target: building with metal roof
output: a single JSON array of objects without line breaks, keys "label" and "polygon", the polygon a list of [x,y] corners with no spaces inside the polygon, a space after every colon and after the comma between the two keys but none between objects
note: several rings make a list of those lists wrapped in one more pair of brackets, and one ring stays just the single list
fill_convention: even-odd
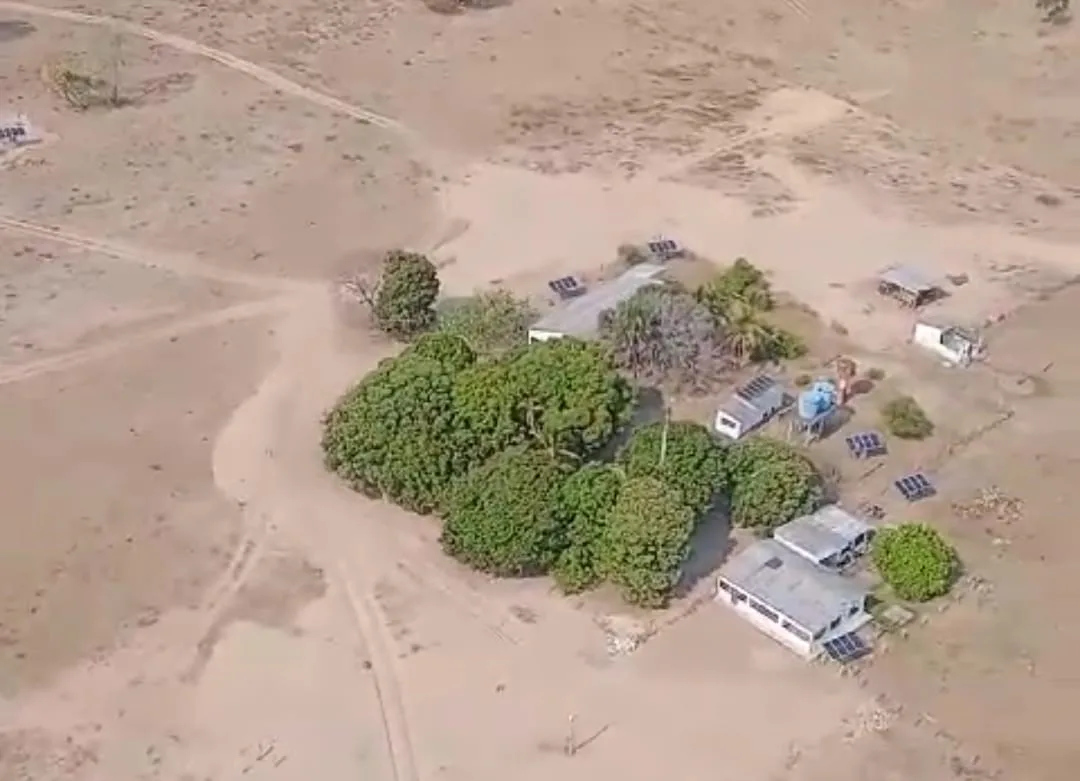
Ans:
[{"label": "building with metal roof", "polygon": [[869,524],[834,504],[825,506],[810,514],[795,519],[775,529],[772,538],[790,550],[817,565],[829,569],[841,569],[864,552],[872,539],[875,530]]},{"label": "building with metal roof", "polygon": [[615,307],[620,303],[627,300],[644,287],[659,283],[665,266],[643,262],[630,268],[618,277],[603,283],[568,301],[542,317],[529,328],[529,342],[568,337],[591,339],[597,335],[602,313]]},{"label": "building with metal roof", "polygon": [[821,653],[826,644],[854,632],[870,619],[865,607],[869,589],[856,581],[821,568],[774,540],[769,539],[756,542],[737,554],[722,567],[718,575],[717,601],[727,605],[760,630],[802,656],[812,658]]},{"label": "building with metal roof", "polygon": [[765,422],[783,409],[787,401],[787,396],[783,386],[767,375],[757,375],[748,382],[736,388],[732,394],[718,409],[714,421],[714,429],[719,433],[734,440],[740,439],[744,435]]}]

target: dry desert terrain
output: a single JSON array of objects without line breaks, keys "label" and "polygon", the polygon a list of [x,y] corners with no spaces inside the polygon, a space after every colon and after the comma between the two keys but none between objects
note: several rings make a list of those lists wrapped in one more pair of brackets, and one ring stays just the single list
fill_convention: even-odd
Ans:
[{"label": "dry desert terrain", "polygon": [[[1075,341],[1080,265],[1080,26],[1045,27],[1030,4],[964,0],[693,2],[686,0],[520,0],[448,15],[415,0],[51,3],[0,2],[0,115],[27,114],[41,142],[0,156],[0,777],[3,781],[457,779],[735,778],[750,781],[935,781],[995,778],[1072,781],[1080,757],[1074,718],[1080,690],[1071,654],[1080,635],[1075,517],[1080,353]],[[442,557],[432,522],[359,497],[322,470],[318,418],[343,390],[394,348],[351,318],[333,285],[340,272],[391,246],[431,252],[452,295],[497,283],[536,297],[553,276],[596,273],[622,244],[667,233],[720,263],[746,255],[830,329],[836,347],[886,369],[890,384],[916,393],[940,426],[931,443],[898,450],[895,465],[934,469],[942,493],[917,511],[955,538],[968,570],[963,588],[853,674],[802,662],[708,601],[692,598],[659,615],[632,614],[603,599],[565,600],[540,583],[490,583]],[[905,345],[912,317],[872,295],[872,275],[894,262],[914,263],[936,276],[966,275],[937,313],[987,328],[990,360],[969,370],[944,369]],[[76,112],[51,90],[46,76],[64,60],[117,77],[126,105]],[[1024,501],[1023,519],[959,518],[951,506],[990,484]],[[880,474],[850,481],[859,497],[883,497],[888,481]],[[611,654],[612,637],[650,635],[634,654]],[[579,751],[563,754],[570,716]]]}]

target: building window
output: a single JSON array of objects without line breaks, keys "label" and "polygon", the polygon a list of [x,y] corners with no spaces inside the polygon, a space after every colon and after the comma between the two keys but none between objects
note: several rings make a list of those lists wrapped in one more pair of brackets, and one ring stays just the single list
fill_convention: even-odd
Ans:
[{"label": "building window", "polygon": [[834,629],[838,627],[843,617],[838,615],[829,625],[829,629]]},{"label": "building window", "polygon": [[731,586],[727,582],[723,580],[719,580],[718,583],[720,589],[726,592],[731,593]]},{"label": "building window", "polygon": [[811,635],[803,630],[787,621],[783,621],[781,625],[782,628],[794,636],[806,642],[811,642]]},{"label": "building window", "polygon": [[757,612],[771,621],[775,622],[779,622],[779,615],[758,602],[754,600],[750,600],[749,605]]},{"label": "building window", "polygon": [[849,611],[848,615],[853,616],[857,614],[861,609],[861,605],[857,603],[853,604]]}]

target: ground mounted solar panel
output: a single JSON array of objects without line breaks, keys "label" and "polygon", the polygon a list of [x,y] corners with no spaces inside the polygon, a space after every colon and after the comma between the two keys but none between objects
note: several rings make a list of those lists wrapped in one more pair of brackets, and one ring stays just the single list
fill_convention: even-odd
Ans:
[{"label": "ground mounted solar panel", "polygon": [[851,455],[857,458],[868,458],[886,455],[887,449],[883,438],[878,432],[869,431],[852,434],[844,439]]},{"label": "ground mounted solar panel", "polygon": [[858,659],[869,654],[871,649],[857,633],[849,633],[832,639],[824,643],[823,647],[830,658],[839,663],[844,664]]},{"label": "ground mounted solar panel", "polygon": [[548,285],[550,289],[562,298],[570,298],[580,294],[584,290],[582,285],[574,276],[567,276],[549,281]]},{"label": "ground mounted solar panel", "polygon": [[681,251],[677,242],[669,239],[658,239],[648,242],[647,246],[650,252],[654,255],[665,260],[678,256]]},{"label": "ground mounted solar panel", "polygon": [[896,480],[894,484],[899,493],[909,502],[913,502],[933,496],[937,491],[926,475],[920,472],[907,475]]}]

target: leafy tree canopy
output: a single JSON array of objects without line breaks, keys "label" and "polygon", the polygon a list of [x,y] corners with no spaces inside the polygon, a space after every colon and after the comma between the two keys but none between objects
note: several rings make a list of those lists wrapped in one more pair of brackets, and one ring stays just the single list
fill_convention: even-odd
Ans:
[{"label": "leafy tree canopy", "polygon": [[536,315],[528,301],[516,298],[508,291],[496,290],[473,295],[467,298],[449,303],[439,316],[439,331],[461,337],[477,352],[490,354],[503,352],[527,342],[528,329]]},{"label": "leafy tree canopy", "polygon": [[698,518],[711,507],[716,496],[727,490],[727,472],[725,466],[725,449],[705,426],[693,422],[677,421],[668,424],[665,444],[665,423],[659,422],[637,429],[619,454],[618,460],[630,478],[649,476],[657,478],[679,491],[685,503]]},{"label": "leafy tree canopy", "polygon": [[604,445],[630,418],[635,400],[633,389],[616,371],[608,355],[600,346],[571,339],[560,339],[524,346],[499,361],[480,364],[460,376],[456,393],[456,403],[464,421],[494,450],[525,441],[535,441],[550,452],[585,457]]},{"label": "leafy tree canopy", "polygon": [[563,485],[558,498],[558,512],[567,524],[566,547],[556,561],[553,572],[556,582],[565,593],[576,593],[596,585],[602,578],[601,565],[604,540],[610,515],[623,483],[621,471],[606,464],[589,464],[572,474]]},{"label": "leafy tree canopy", "polygon": [[431,328],[435,321],[435,304],[439,294],[440,286],[436,267],[425,255],[396,250],[386,256],[382,273],[373,301],[373,312],[376,323],[381,330],[398,339],[408,340]]},{"label": "leafy tree canopy", "polygon": [[824,490],[823,481],[812,462],[796,448],[782,441],[761,437],[752,437],[732,445],[727,452],[728,473],[731,484],[731,508],[732,520],[736,525],[768,530],[814,510],[822,501]]},{"label": "leafy tree canopy", "polygon": [[922,602],[947,594],[955,578],[958,567],[958,561],[954,550],[933,527],[920,523],[910,523],[882,529],[875,538],[872,550],[872,560],[879,573],[900,599]]},{"label": "leafy tree canopy", "polygon": [[[326,464],[357,489],[376,496],[383,496],[415,512],[426,513],[440,508],[450,481],[470,468],[479,458],[478,442],[468,430],[459,426],[453,404],[456,369],[469,364],[471,352],[454,350],[451,342],[436,338],[421,341],[409,352],[383,363],[347,393],[324,418],[322,444]],[[428,356],[441,353],[443,361]]]},{"label": "leafy tree canopy", "polygon": [[661,383],[670,382],[696,390],[704,390],[733,365],[720,322],[707,307],[698,302],[692,295],[676,288],[660,286],[648,286],[604,314],[601,320],[601,336],[610,347],[617,365],[635,377]]},{"label": "leafy tree canopy", "polygon": [[660,607],[666,603],[679,579],[695,524],[693,511],[685,505],[679,492],[654,477],[639,477],[628,481],[623,485],[609,519],[604,540],[602,569],[607,579],[619,588],[624,598],[632,604],[647,607]]},{"label": "leafy tree canopy", "polygon": [[732,305],[736,301],[741,302],[758,311],[769,311],[774,305],[770,283],[762,271],[744,258],[738,258],[732,265],[721,272],[710,282],[702,286],[697,293],[698,299],[711,310],[716,317],[727,319]]},{"label": "leafy tree canopy", "polygon": [[470,567],[496,576],[517,577],[540,575],[547,572],[565,546],[565,527],[557,512],[558,496],[566,475],[564,470],[549,454],[539,450],[515,448],[499,454],[458,481],[451,492],[441,542],[446,553]]}]

